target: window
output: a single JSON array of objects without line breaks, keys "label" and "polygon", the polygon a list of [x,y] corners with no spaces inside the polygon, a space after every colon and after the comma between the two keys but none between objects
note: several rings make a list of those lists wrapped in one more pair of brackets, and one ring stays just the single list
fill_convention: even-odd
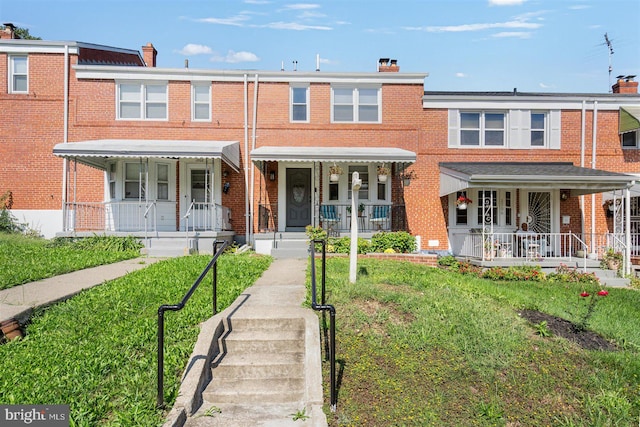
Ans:
[{"label": "window", "polygon": [[337,182],[330,182],[329,185],[329,200],[334,201],[338,201],[339,199],[339,183]]},{"label": "window", "polygon": [[382,201],[386,200],[386,191],[387,185],[386,187],[386,182],[378,182],[377,185],[377,193],[378,191],[377,198],[378,200]]},{"label": "window", "polygon": [[211,88],[209,84],[192,84],[192,121],[211,121]]},{"label": "window", "polygon": [[622,134],[621,135],[622,147],[625,148],[636,148],[637,146],[637,140],[638,140],[636,131],[631,131],[633,132],[626,132]]},{"label": "window", "polygon": [[157,194],[156,196],[157,200],[169,200],[169,165],[165,164],[158,164],[156,169],[157,173],[156,179],[157,185]]},{"label": "window", "polygon": [[116,163],[111,163],[109,166],[108,177],[109,187],[109,191],[110,199],[115,199],[116,197],[116,176],[117,167]]},{"label": "window", "polygon": [[478,192],[478,201],[477,216],[479,225],[486,225],[491,224],[491,217],[493,217],[493,224],[498,225],[498,214],[497,191],[482,191],[482,190]]},{"label": "window", "polygon": [[146,175],[144,172],[143,165],[138,163],[125,163],[125,181],[124,185],[125,193],[125,199],[145,199],[146,195]]},{"label": "window", "polygon": [[531,143],[530,141],[532,147],[545,147],[546,137],[545,139],[546,131],[545,133],[546,115],[543,113],[531,113]]},{"label": "window", "polygon": [[290,116],[292,122],[309,122],[309,114],[308,102],[309,90],[308,86],[304,87],[291,87],[291,107]]},{"label": "window", "polygon": [[378,123],[381,121],[379,104],[380,104],[380,88],[333,88],[332,93],[332,122],[361,122]]},{"label": "window", "polygon": [[[456,219],[456,225],[464,225],[468,224],[468,210],[466,209],[457,209],[456,207],[455,211]],[[457,192],[456,195],[455,200],[458,200],[461,196],[465,196],[466,198],[466,192]],[[454,205],[455,207],[455,203],[454,201]]]},{"label": "window", "polygon": [[460,115],[460,137],[461,145],[466,146],[505,146],[505,113],[462,112]]},{"label": "window", "polygon": [[359,165],[357,166],[349,166],[349,171],[348,180],[349,186],[348,195],[348,199],[351,200],[352,196],[352,192],[351,188],[352,178],[353,172],[357,171],[362,182],[361,187],[358,193],[359,200],[369,200],[369,167],[366,165]]},{"label": "window", "polygon": [[13,55],[9,57],[9,87],[8,89],[9,93],[28,93],[28,58],[26,55],[16,56]]},{"label": "window", "polygon": [[122,83],[117,85],[118,91],[118,119],[125,119],[162,120],[167,120],[167,84]]},{"label": "window", "polygon": [[505,215],[505,225],[509,226],[512,225],[513,202],[512,201],[511,193],[512,192],[508,191],[504,193]]}]

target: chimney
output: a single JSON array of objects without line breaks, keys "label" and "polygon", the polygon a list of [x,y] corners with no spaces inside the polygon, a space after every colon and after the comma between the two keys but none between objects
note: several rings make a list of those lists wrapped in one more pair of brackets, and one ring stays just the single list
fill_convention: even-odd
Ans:
[{"label": "chimney", "polygon": [[148,42],[147,45],[142,47],[144,61],[147,67],[156,67],[156,63],[157,51],[154,47],[151,42]]},{"label": "chimney", "polygon": [[15,31],[16,27],[11,23],[4,23],[4,30],[0,31],[0,39],[19,39],[20,37],[16,35]]},{"label": "chimney", "polygon": [[379,66],[378,71],[381,72],[399,72],[399,68],[397,64],[397,59],[381,58],[379,60]]},{"label": "chimney", "polygon": [[625,76],[619,75],[621,76],[617,76],[617,81],[612,87],[613,93],[620,94],[638,94],[638,82],[634,81],[635,75],[629,75]]}]

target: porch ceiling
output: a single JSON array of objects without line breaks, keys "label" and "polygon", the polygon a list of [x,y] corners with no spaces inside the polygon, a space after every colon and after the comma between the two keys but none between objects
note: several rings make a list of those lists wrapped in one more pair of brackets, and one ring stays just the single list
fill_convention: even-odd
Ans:
[{"label": "porch ceiling", "polygon": [[637,177],[629,175],[601,170],[579,167],[567,162],[542,162],[538,163],[524,162],[441,162],[440,167],[440,197],[459,191],[472,188],[483,189],[497,188],[558,189],[571,190],[571,195],[582,195],[627,188],[632,186]]},{"label": "porch ceiling", "polygon": [[184,140],[93,140],[78,142],[55,144],[53,154],[57,156],[76,160],[80,163],[100,169],[105,170],[107,160],[118,158],[219,158],[237,171],[239,170],[239,141],[206,141]]},{"label": "porch ceiling", "polygon": [[416,161],[416,155],[414,152],[398,148],[388,147],[326,147],[270,146],[262,146],[251,151],[251,157],[253,161],[293,161],[304,162],[311,161],[354,162],[371,163],[369,162],[406,163],[412,163]]}]

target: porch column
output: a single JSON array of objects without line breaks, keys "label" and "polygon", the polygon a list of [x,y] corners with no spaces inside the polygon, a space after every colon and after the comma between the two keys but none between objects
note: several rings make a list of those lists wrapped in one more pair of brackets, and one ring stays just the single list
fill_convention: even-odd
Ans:
[{"label": "porch column", "polygon": [[624,267],[625,269],[625,275],[631,274],[631,246],[630,223],[630,191],[628,187],[625,190],[625,213],[624,211],[625,219],[625,261]]}]

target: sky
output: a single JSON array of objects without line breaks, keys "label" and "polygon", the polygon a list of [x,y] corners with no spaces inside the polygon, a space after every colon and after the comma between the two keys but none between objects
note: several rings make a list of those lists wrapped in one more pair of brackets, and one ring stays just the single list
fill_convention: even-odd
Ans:
[{"label": "sky", "polygon": [[45,40],[83,42],[139,50],[150,41],[158,50],[157,67],[182,68],[188,58],[190,68],[260,70],[315,71],[318,54],[320,58],[320,70],[328,72],[376,72],[379,58],[397,59],[401,72],[426,73],[425,90],[448,91],[507,91],[573,93],[608,93],[617,75],[640,75],[640,0],[302,0],[42,0],[0,0],[0,23],[12,23]]}]

